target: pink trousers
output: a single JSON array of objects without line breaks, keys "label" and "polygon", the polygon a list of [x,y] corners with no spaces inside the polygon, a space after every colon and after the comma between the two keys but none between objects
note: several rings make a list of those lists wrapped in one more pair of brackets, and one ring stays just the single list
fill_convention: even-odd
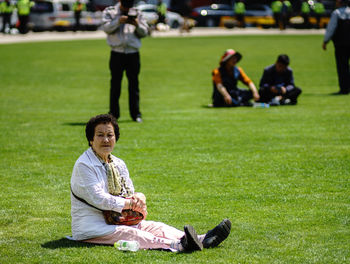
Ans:
[{"label": "pink trousers", "polygon": [[184,232],[163,223],[159,222],[143,220],[138,225],[132,226],[117,226],[114,233],[105,236],[84,240],[84,242],[94,243],[101,244],[108,244],[113,245],[116,241],[121,240],[129,240],[138,241],[140,245],[140,249],[169,249],[173,241],[177,243],[184,234]]}]

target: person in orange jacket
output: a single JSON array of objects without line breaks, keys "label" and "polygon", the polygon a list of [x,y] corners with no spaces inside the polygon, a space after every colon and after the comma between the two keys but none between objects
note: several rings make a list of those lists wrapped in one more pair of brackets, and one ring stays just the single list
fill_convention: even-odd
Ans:
[{"label": "person in orange jacket", "polygon": [[[256,102],[260,98],[257,90],[253,82],[246,74],[241,67],[235,65],[241,60],[242,56],[240,53],[232,49],[227,49],[221,58],[220,62],[220,66],[212,71],[213,88],[212,101],[214,107],[225,107],[248,106],[253,106],[249,101],[253,98]],[[249,87],[249,90],[237,88],[238,80],[244,84]]]}]

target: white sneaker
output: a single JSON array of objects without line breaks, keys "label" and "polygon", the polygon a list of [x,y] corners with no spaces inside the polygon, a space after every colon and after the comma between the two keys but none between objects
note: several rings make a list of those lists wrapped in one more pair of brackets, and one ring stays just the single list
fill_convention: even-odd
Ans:
[{"label": "white sneaker", "polygon": [[271,105],[276,106],[280,105],[280,101],[279,98],[275,97],[272,99],[271,100],[269,103]]},{"label": "white sneaker", "polygon": [[138,117],[134,120],[138,123],[142,123],[143,122],[141,117]]}]

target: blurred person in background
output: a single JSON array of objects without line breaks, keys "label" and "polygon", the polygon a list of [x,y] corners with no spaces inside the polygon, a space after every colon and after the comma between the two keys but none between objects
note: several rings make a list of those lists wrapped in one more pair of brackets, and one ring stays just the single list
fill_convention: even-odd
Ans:
[{"label": "blurred person in background", "polygon": [[157,5],[157,13],[158,17],[157,24],[160,23],[166,24],[166,18],[167,6],[162,0],[158,0]]},{"label": "blurred person in background", "polygon": [[303,22],[304,28],[310,28],[310,21],[309,21],[311,9],[310,10],[310,6],[308,2],[310,0],[303,0],[302,4],[301,5],[301,15],[303,19]]},{"label": "blurred person in background", "polygon": [[76,0],[73,5],[73,8],[75,20],[75,24],[74,31],[79,30],[80,30],[81,26],[80,23],[81,15],[82,11],[86,11],[86,6],[85,4],[80,1],[82,0]]},{"label": "blurred person in background", "polygon": [[138,77],[141,69],[139,50],[141,46],[141,38],[148,36],[148,25],[141,12],[133,7],[134,0],[121,0],[114,6],[107,7],[103,12],[102,28],[107,35],[107,41],[111,49],[109,65],[111,74],[110,89],[110,108],[109,113],[113,115],[117,120],[120,116],[120,111],[119,100],[121,92],[121,87],[124,70],[128,79],[129,105],[129,110],[132,120],[141,123],[142,119],[139,103],[140,99],[139,90],[139,81]]},{"label": "blurred person in background", "polygon": [[192,11],[191,1],[189,0],[172,0],[171,3],[172,8],[174,12],[179,13],[184,19],[183,23],[180,29],[180,32],[190,32],[190,29],[193,27],[192,22],[190,18],[190,15]]},{"label": "blurred person in background", "polygon": [[[214,107],[226,107],[249,106],[253,105],[249,102],[253,97],[255,101],[259,101],[259,95],[257,90],[253,82],[245,73],[242,68],[235,65],[241,60],[242,56],[240,53],[232,49],[227,49],[220,59],[220,66],[212,71],[213,90],[212,99],[212,103]],[[249,90],[237,88],[238,81],[240,81],[244,84],[249,87]]]},{"label": "blurred person in background", "polygon": [[349,67],[350,59],[350,0],[337,0],[337,9],[333,11],[328,25],[326,31],[323,42],[322,46],[325,51],[328,43],[331,39],[334,45],[335,51],[335,55],[339,86],[340,90],[334,94],[342,95],[349,94],[350,90],[350,65]]},{"label": "blurred person in background", "polygon": [[277,28],[281,28],[281,17],[282,5],[283,7],[282,1],[278,0],[276,0],[271,3],[271,7],[273,14],[273,15],[275,22],[275,27]]},{"label": "blurred person in background", "polygon": [[293,105],[297,104],[297,98],[301,93],[301,89],[295,86],[294,81],[293,73],[292,69],[287,66],[291,63],[288,55],[284,54],[280,54],[275,63],[265,68],[259,86],[260,102],[268,103],[273,106],[280,105]]},{"label": "blurred person in background", "polygon": [[281,15],[281,29],[285,29],[289,26],[289,22],[292,12],[292,6],[290,2],[291,1],[285,0],[282,2]]},{"label": "blurred person in background", "polygon": [[28,33],[29,29],[28,28],[29,17],[32,5],[33,7],[35,3],[29,0],[18,0],[17,3],[17,11],[19,22],[19,27],[18,29],[21,34],[25,34]]},{"label": "blurred person in background", "polygon": [[243,0],[239,0],[239,1],[235,3],[235,7],[234,10],[237,22],[238,22],[238,27],[243,28],[245,28],[245,14],[246,10],[244,1]]},{"label": "blurred person in background", "polygon": [[314,10],[316,21],[316,28],[321,28],[321,18],[324,16],[325,12],[325,8],[323,4],[320,0],[316,0],[314,4]]},{"label": "blurred person in background", "polygon": [[[78,159],[74,166],[71,178],[71,217],[72,239],[83,242],[98,244],[112,245],[119,240],[138,241],[141,249],[163,249],[175,252],[186,252],[199,251],[205,248],[212,248],[217,246],[227,238],[231,229],[231,221],[225,218],[221,223],[205,234],[199,236],[191,225],[186,225],[182,231],[161,222],[146,220],[147,212],[146,197],[143,193],[135,192],[132,180],[125,162],[112,154],[116,143],[120,137],[119,127],[114,116],[107,114],[92,117],[86,125],[85,132],[89,147]],[[103,211],[112,211],[121,214],[123,210],[130,210],[141,213],[144,217],[137,223],[131,223],[131,225],[110,223],[105,219]]]},{"label": "blurred person in background", "polygon": [[2,2],[0,2],[0,13],[2,17],[2,27],[1,31],[2,33],[6,33],[6,26],[8,26],[8,32],[11,33],[11,29],[12,25],[11,24],[11,20],[12,14],[15,8],[15,5],[10,2],[10,0],[5,0]]}]

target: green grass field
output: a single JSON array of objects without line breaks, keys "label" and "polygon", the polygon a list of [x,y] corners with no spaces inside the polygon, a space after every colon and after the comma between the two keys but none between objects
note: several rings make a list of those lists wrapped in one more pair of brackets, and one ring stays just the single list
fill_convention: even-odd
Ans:
[{"label": "green grass field", "polygon": [[[108,68],[109,48],[104,40],[50,42],[0,45],[0,119],[1,166],[0,171],[0,263],[350,263],[350,96],[330,96],[338,90],[332,44],[326,53],[321,49],[322,35],[302,36],[281,35],[277,36],[248,36],[177,38],[147,38],[142,41],[141,108],[144,120],[142,124],[131,122],[127,104],[127,90],[125,86],[121,98],[122,111],[120,121],[121,137],[113,153],[126,162],[137,190],[146,194],[148,201],[149,220],[163,221],[180,229],[186,224],[192,224],[199,233],[204,233],[226,217],[232,220],[232,232],[228,239],[217,248],[191,254],[177,254],[161,251],[120,252],[109,246],[93,246],[69,241],[63,238],[70,233],[70,176],[75,161],[88,146],[84,134],[84,125],[91,116],[108,112],[109,88],[109,73]],[[218,65],[219,58],[226,48],[234,48],[244,54],[240,64],[257,85],[264,67],[273,63],[279,53],[289,53],[297,87],[304,89],[298,105],[265,109],[247,108],[211,109],[204,107],[211,101],[211,70]]]}]

